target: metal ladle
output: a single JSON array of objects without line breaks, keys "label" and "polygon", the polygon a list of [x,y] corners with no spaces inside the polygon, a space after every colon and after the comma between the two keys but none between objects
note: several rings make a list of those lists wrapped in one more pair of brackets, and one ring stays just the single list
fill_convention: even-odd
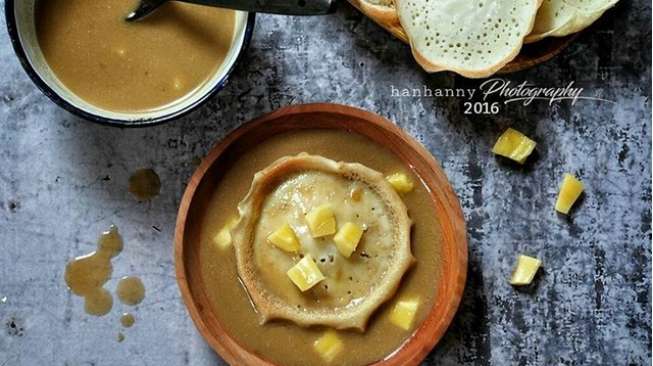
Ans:
[{"label": "metal ladle", "polygon": [[[322,15],[332,12],[334,9],[335,0],[174,0],[188,3],[253,12],[289,15]],[[154,11],[169,0],[140,0],[138,7],[126,17],[126,21],[136,21],[146,16]]]}]

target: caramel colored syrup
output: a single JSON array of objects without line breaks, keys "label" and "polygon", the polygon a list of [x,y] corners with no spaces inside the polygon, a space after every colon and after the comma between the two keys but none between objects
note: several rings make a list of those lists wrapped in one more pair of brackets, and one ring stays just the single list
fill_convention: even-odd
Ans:
[{"label": "caramel colored syrup", "polygon": [[132,327],[133,326],[135,322],[135,318],[132,314],[128,313],[123,313],[123,314],[120,319],[120,321],[123,327],[128,328]]},{"label": "caramel colored syrup", "polygon": [[65,270],[65,280],[68,286],[73,293],[84,298],[85,304],[85,310],[89,315],[100,316],[107,314],[111,310],[113,303],[112,294],[102,287],[108,281],[112,273],[112,268],[111,259],[119,254],[123,248],[123,241],[116,226],[111,226],[109,230],[102,233],[98,241],[97,247],[96,251],[86,255],[78,257],[68,263]]},{"label": "caramel colored syrup", "polygon": [[119,282],[117,288],[116,293],[121,302],[127,305],[137,305],[144,299],[145,295],[145,290],[144,286],[142,282],[138,277],[129,276],[127,277],[123,277]]},{"label": "caramel colored syrup", "polygon": [[128,190],[140,201],[145,201],[150,200],[155,197],[160,193],[161,185],[160,178],[154,170],[150,169],[138,169],[130,177]]},{"label": "caramel colored syrup", "polygon": [[226,58],[236,38],[236,12],[232,10],[201,6],[174,1],[165,2],[156,12],[137,22],[125,22],[125,16],[136,7],[138,0],[38,0],[34,10],[34,24],[40,50],[49,67],[65,88],[86,102],[105,110],[119,112],[156,111],[183,100],[204,86],[212,79]]}]

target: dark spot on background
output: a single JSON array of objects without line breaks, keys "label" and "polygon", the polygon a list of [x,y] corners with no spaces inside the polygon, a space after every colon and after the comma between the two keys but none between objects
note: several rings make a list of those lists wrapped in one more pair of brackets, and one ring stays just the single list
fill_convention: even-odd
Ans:
[{"label": "dark spot on background", "polygon": [[22,337],[24,334],[24,328],[21,321],[19,319],[12,317],[5,322],[6,333],[10,336],[15,336]]},{"label": "dark spot on background", "polygon": [[20,203],[18,201],[14,201],[10,200],[7,204],[8,209],[12,212],[16,212],[20,207]]}]

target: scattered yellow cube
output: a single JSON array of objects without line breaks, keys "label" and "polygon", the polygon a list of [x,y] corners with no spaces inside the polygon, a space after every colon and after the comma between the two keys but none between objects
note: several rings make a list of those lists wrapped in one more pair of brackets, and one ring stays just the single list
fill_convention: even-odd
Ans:
[{"label": "scattered yellow cube", "polygon": [[363,234],[363,229],[359,225],[349,222],[347,222],[342,226],[336,234],[333,239],[340,254],[345,257],[349,258],[356,248]]},{"label": "scattered yellow cube", "polygon": [[569,173],[565,173],[558,197],[555,206],[555,210],[559,212],[564,214],[568,214],[571,208],[576,201],[580,196],[584,189],[583,184],[579,180]]},{"label": "scattered yellow cube", "polygon": [[299,251],[301,247],[300,243],[294,231],[290,225],[286,223],[267,237],[267,240],[278,248],[284,251],[291,253],[295,253]]},{"label": "scattered yellow cube", "polygon": [[327,363],[332,362],[339,353],[344,349],[344,345],[343,341],[339,338],[335,331],[331,330],[326,332],[318,339],[313,344],[314,348]]},{"label": "scattered yellow cube", "polygon": [[389,319],[395,325],[405,330],[410,330],[412,326],[414,319],[416,313],[419,305],[419,298],[410,298],[408,299],[398,300],[391,311]]},{"label": "scattered yellow cube", "polygon": [[305,216],[312,236],[315,238],[333,234],[336,232],[336,222],[334,213],[330,204],[324,204],[314,208]]},{"label": "scattered yellow cube", "polygon": [[398,193],[407,193],[413,190],[414,184],[410,178],[406,174],[402,173],[396,173],[386,177],[386,179],[391,185]]},{"label": "scattered yellow cube", "polygon": [[287,271],[287,275],[296,286],[303,292],[307,291],[325,278],[319,268],[310,254],[308,254],[303,258],[294,266]]},{"label": "scattered yellow cube", "polygon": [[511,128],[508,128],[498,139],[491,151],[495,154],[500,155],[515,161],[521,164],[523,164],[528,157],[534,150],[536,146],[536,142],[532,140],[518,131]]},{"label": "scattered yellow cube", "polygon": [[215,244],[222,250],[229,248],[231,246],[232,242],[231,230],[236,226],[239,220],[240,219],[236,216],[230,218],[221,230],[217,233],[213,239]]},{"label": "scattered yellow cube", "polygon": [[531,284],[535,275],[540,267],[541,263],[539,259],[531,257],[524,255],[518,255],[517,263],[513,272],[510,282],[510,284],[517,286],[523,285],[527,285]]}]

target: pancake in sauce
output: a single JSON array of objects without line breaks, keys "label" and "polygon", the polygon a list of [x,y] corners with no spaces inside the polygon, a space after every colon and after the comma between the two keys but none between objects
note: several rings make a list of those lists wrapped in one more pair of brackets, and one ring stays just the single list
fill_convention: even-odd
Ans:
[{"label": "pancake in sauce", "polygon": [[[303,326],[322,325],[337,329],[354,329],[364,331],[370,315],[383,303],[393,296],[404,274],[413,262],[410,246],[410,220],[402,199],[382,174],[358,163],[338,162],[316,155],[302,154],[281,158],[256,174],[249,192],[239,205],[240,222],[232,231],[239,275],[264,323],[271,319],[286,319]],[[301,289],[286,274],[306,256],[312,257],[316,264],[298,273]],[[337,235],[338,230],[349,227],[351,241],[345,240],[345,234]],[[312,274],[317,275],[311,284],[304,283],[303,278],[313,279]],[[277,236],[280,247],[270,240],[271,235]],[[352,191],[359,192],[353,197]]]},{"label": "pancake in sauce", "polygon": [[[439,281],[442,275],[441,230],[428,190],[399,158],[383,147],[360,135],[343,131],[311,129],[280,134],[259,143],[220,167],[221,177],[215,177],[216,184],[196,223],[189,228],[200,242],[199,263],[201,270],[202,284],[212,306],[212,310],[227,333],[245,348],[278,365],[366,365],[385,358],[399,348],[426,317],[432,307]],[[379,308],[370,319],[365,332],[337,330],[337,336],[343,343],[345,349],[328,362],[315,351],[315,342],[325,335],[326,326],[302,327],[288,321],[273,321],[262,324],[239,280],[235,256],[232,248],[224,249],[215,244],[214,238],[237,213],[237,205],[247,193],[255,173],[282,157],[296,155],[302,152],[322,156],[337,161],[358,162],[387,176],[400,171],[409,174],[415,185],[413,191],[402,196],[413,224],[411,232],[411,250],[416,262],[403,278],[395,296]],[[419,298],[420,304],[411,327],[403,330],[391,322],[390,316],[397,299]],[[361,256],[360,251],[351,256]]]}]

